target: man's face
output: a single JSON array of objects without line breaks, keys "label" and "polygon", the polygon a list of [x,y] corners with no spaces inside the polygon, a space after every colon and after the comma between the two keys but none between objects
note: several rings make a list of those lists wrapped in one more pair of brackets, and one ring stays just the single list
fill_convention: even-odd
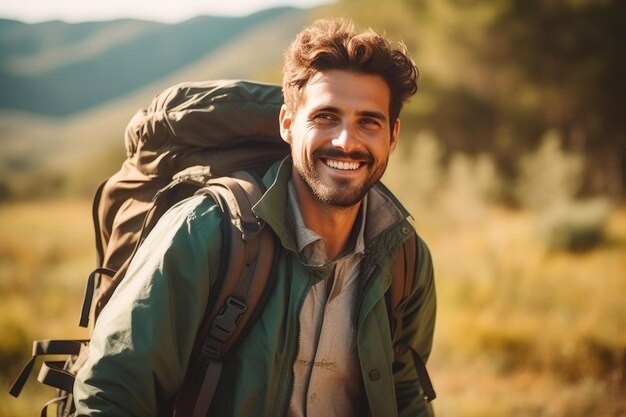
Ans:
[{"label": "man's face", "polygon": [[284,140],[290,144],[294,166],[294,184],[299,195],[305,191],[323,204],[338,207],[350,207],[359,203],[368,191],[382,176],[387,166],[389,155],[395,150],[399,128],[399,120],[389,121],[390,92],[387,85],[381,76],[362,74],[340,70],[331,70],[317,73],[305,87],[302,102],[295,115],[284,105],[280,113],[281,134]]}]

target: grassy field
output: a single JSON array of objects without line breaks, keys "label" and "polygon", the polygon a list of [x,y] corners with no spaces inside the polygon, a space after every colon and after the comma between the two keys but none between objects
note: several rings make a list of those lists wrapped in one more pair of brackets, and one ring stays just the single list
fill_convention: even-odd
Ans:
[{"label": "grassy field", "polygon": [[62,338],[78,338],[87,336],[86,331],[78,326],[78,319],[86,278],[95,262],[90,201],[60,201],[0,205],[0,292],[2,299],[0,306],[0,381],[6,389],[0,395],[0,416],[7,417],[30,416],[38,415],[44,403],[54,396],[54,390],[36,383],[37,367],[20,398],[15,399],[8,394],[8,387],[29,356],[33,339]]},{"label": "grassy field", "polygon": [[436,265],[440,313],[431,365],[440,396],[434,407],[443,417],[566,416],[626,416],[626,304],[622,296],[626,293],[626,210],[615,212],[610,220],[606,243],[597,249],[583,253],[552,252],[543,247],[534,234],[529,214],[489,209],[483,222],[465,224],[447,232],[425,230],[425,238],[430,241]]},{"label": "grassy field", "polygon": [[[436,265],[439,310],[434,350],[429,365],[438,396],[434,404],[438,417],[524,417],[528,416],[569,417],[583,416],[604,417],[626,416],[626,241],[626,209],[615,210],[610,218],[604,243],[593,250],[573,253],[548,250],[534,234],[533,218],[529,213],[486,206],[469,218],[448,216],[442,211],[414,210],[416,226],[431,248]],[[86,331],[76,326],[85,280],[95,261],[89,202],[80,200],[57,201],[0,205],[0,379],[6,386],[28,356],[32,338],[83,337]],[[31,381],[18,400],[5,393],[0,401],[0,417],[33,416],[54,392]]]}]

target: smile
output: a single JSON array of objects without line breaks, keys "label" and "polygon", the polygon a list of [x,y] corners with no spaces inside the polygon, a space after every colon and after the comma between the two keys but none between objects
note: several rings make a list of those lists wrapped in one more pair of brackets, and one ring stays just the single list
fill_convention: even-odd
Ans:
[{"label": "smile", "polygon": [[356,162],[350,162],[340,161],[329,159],[328,159],[324,161],[326,165],[332,168],[342,170],[357,170],[361,165],[360,163]]}]

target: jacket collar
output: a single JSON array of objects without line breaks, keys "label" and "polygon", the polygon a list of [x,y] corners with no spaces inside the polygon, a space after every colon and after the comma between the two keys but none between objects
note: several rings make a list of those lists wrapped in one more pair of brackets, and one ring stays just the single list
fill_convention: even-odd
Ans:
[{"label": "jacket collar", "polygon": [[[291,157],[289,156],[273,165],[264,176],[263,181],[268,189],[252,210],[272,228],[285,248],[297,254],[298,248],[294,232],[290,230],[287,220],[288,194],[288,182],[291,177],[292,167]],[[406,220],[410,215],[407,211],[384,185],[379,182],[368,193],[368,203],[366,217],[365,238],[366,246],[383,232]]]}]

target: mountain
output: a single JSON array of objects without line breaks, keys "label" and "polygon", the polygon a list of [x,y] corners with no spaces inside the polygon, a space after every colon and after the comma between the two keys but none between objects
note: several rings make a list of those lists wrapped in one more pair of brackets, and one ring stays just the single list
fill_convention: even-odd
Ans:
[{"label": "mountain", "polygon": [[0,97],[0,108],[17,110],[51,116],[68,116],[96,106],[143,87],[201,59],[241,36],[262,26],[281,24],[304,12],[288,8],[275,8],[239,18],[202,16],[177,24],[166,24],[134,20],[122,20],[74,24],[55,21],[32,25],[6,20],[0,21],[0,88],[3,93]]},{"label": "mountain", "polygon": [[60,22],[50,22],[30,25],[14,21],[0,20],[0,120],[0,199],[33,194],[56,194],[61,187],[91,193],[99,180],[113,173],[123,158],[123,135],[126,124],[138,109],[146,106],[154,95],[164,88],[182,81],[231,78],[252,79],[268,82],[279,82],[283,52],[295,35],[310,20],[311,10],[278,8],[239,18],[198,17],[175,25],[133,20],[71,24]]}]

